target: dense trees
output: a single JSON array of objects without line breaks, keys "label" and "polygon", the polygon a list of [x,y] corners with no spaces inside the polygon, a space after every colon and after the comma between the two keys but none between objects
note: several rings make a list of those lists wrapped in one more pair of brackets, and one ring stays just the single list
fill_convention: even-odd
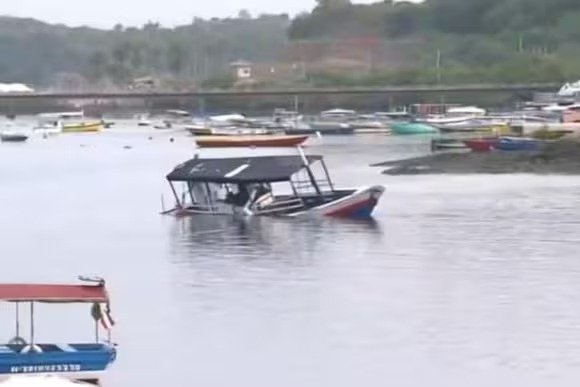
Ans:
[{"label": "dense trees", "polygon": [[[341,7],[339,19],[336,10],[324,10],[319,6],[311,14],[299,16],[288,30],[291,38],[308,40],[333,37],[358,36],[362,35],[391,40],[409,41],[408,50],[415,53],[416,60],[408,69],[397,71],[379,71],[363,79],[348,79],[343,82],[373,83],[427,83],[439,80],[448,83],[468,81],[475,82],[495,82],[556,81],[580,78],[580,0],[426,0],[421,3],[388,0],[369,5],[354,5]],[[316,74],[315,78],[325,82],[337,82],[336,75],[329,77]],[[434,69],[438,51],[441,57],[441,67],[435,75]],[[339,33],[335,33],[337,20],[341,27]]]},{"label": "dense trees", "polygon": [[251,61],[274,60],[287,42],[286,33],[289,21],[286,15],[266,15],[256,18],[242,11],[239,18],[206,20],[196,19],[189,25],[168,29],[154,23],[148,23],[141,28],[126,28],[120,25],[109,31],[86,28],[70,28],[46,24],[34,20],[0,17],[0,82],[23,82],[35,85],[50,85],[62,77],[58,74],[78,74],[94,85],[99,83],[125,85],[134,78],[143,76],[168,77],[198,84],[227,72],[229,62],[242,58]]}]

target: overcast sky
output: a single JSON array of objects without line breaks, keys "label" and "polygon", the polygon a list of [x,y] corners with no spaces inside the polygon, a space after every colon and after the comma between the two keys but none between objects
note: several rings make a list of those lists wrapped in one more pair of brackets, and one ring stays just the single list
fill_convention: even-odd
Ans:
[{"label": "overcast sky", "polygon": [[[252,14],[267,13],[288,13],[293,14],[312,9],[316,0],[166,0],[1,0],[2,4],[0,11],[5,15],[24,17],[31,17],[53,23],[62,23],[73,26],[86,25],[107,28],[111,27],[117,23],[140,26],[149,20],[157,22],[167,26],[190,23],[195,16],[206,18],[234,16],[243,8],[248,9]],[[356,3],[369,3],[373,0],[355,0]]]}]

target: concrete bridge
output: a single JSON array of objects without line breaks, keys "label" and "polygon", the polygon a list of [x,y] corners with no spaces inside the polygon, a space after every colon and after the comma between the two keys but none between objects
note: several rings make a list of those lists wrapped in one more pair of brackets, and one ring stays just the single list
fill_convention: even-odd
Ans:
[{"label": "concrete bridge", "polygon": [[90,100],[125,99],[143,99],[147,100],[169,98],[242,97],[295,96],[338,95],[377,95],[394,96],[406,94],[441,94],[464,93],[499,93],[504,92],[511,93],[556,92],[561,85],[554,83],[540,83],[536,84],[484,84],[462,85],[440,85],[381,87],[329,88],[294,88],[259,90],[206,90],[182,92],[167,92],[163,91],[139,92],[132,91],[122,92],[42,92],[15,94],[0,94],[0,100],[32,100],[36,99],[55,100],[85,99]]}]

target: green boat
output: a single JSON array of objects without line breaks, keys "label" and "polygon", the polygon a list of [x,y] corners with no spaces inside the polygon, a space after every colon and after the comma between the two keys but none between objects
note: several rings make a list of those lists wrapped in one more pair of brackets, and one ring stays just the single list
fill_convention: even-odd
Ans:
[{"label": "green boat", "polygon": [[437,129],[429,125],[420,123],[412,122],[402,122],[398,123],[394,123],[390,124],[391,129],[393,134],[402,135],[430,134],[438,133]]}]

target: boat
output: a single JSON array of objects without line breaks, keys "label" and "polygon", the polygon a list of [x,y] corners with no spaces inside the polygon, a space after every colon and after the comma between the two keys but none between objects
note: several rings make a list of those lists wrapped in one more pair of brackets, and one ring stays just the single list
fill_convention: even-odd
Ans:
[{"label": "boat", "polygon": [[431,143],[431,147],[432,151],[443,150],[452,150],[465,149],[467,148],[466,144],[462,141],[457,139],[434,139]]},{"label": "boat", "polygon": [[48,134],[64,132],[69,133],[92,132],[97,132],[101,130],[103,126],[102,121],[87,121],[85,120],[83,111],[76,111],[74,112],[45,113],[39,115],[39,123],[35,129],[43,131]]},{"label": "boat", "polygon": [[413,122],[397,122],[389,124],[393,134],[404,135],[427,134],[431,134],[438,133],[438,130],[433,126],[421,123]]},{"label": "boat", "polygon": [[24,142],[28,140],[29,136],[29,128],[25,126],[22,126],[13,121],[10,121],[4,124],[5,126],[1,132],[0,130],[0,142]]},{"label": "boat", "polygon": [[152,125],[152,121],[151,120],[147,114],[144,114],[136,116],[137,122],[137,126],[142,127],[148,127]]},{"label": "boat", "polygon": [[506,137],[500,137],[494,147],[494,149],[502,151],[536,151],[540,149],[541,141],[536,139],[530,138]]},{"label": "boat", "polygon": [[557,94],[557,96],[562,97],[574,97],[578,94],[580,93],[580,80],[578,81],[564,84],[560,89]]},{"label": "boat", "polygon": [[0,133],[0,141],[3,142],[24,142],[28,140],[29,136],[23,133],[9,132],[5,131],[5,132]]},{"label": "boat", "polygon": [[494,149],[498,142],[498,138],[481,138],[479,139],[470,139],[464,140],[464,144],[473,152],[488,152]]},{"label": "boat", "polygon": [[201,214],[218,215],[307,217],[312,216],[317,217],[324,216],[350,218],[369,218],[385,190],[383,186],[376,186],[353,189],[337,189],[332,181],[322,156],[306,156],[299,147],[299,155],[246,157],[238,158],[194,158],[179,165],[166,177],[176,201],[175,208],[161,213],[182,216]]},{"label": "boat", "polygon": [[307,135],[319,134],[324,135],[350,135],[355,133],[355,128],[351,124],[338,122],[315,121],[307,124],[298,125],[294,127],[285,130],[285,133],[291,135],[298,135],[302,134]]},{"label": "boat", "polygon": [[303,144],[309,137],[305,135],[298,135],[294,136],[288,135],[257,135],[253,136],[249,135],[239,136],[233,136],[226,135],[222,136],[199,136],[195,138],[195,141],[199,147],[213,148],[234,147],[293,147]]},{"label": "boat", "polygon": [[102,122],[98,121],[89,122],[62,123],[62,133],[73,133],[94,132],[98,132],[103,128]]},{"label": "boat", "polygon": [[[0,344],[0,382],[15,376],[56,376],[75,381],[97,384],[104,373],[116,359],[117,351],[111,340],[111,330],[114,323],[110,315],[110,302],[104,279],[79,277],[82,283],[69,285],[43,284],[0,284],[0,301],[14,305],[15,321],[15,336],[5,344]],[[55,305],[86,304],[92,305],[91,314],[95,324],[95,338],[94,342],[72,343],[46,343],[38,339],[35,323],[35,307],[39,304]],[[25,306],[29,310],[27,321],[31,326],[27,336],[21,330],[20,312]],[[103,341],[100,336],[104,330],[106,335]],[[66,330],[66,322],[62,321],[63,325]]]}]

